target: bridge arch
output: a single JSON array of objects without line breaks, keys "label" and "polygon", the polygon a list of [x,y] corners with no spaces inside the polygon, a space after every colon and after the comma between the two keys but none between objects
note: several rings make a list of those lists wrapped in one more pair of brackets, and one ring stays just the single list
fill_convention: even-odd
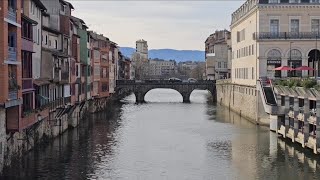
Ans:
[{"label": "bridge arch", "polygon": [[166,88],[156,88],[149,90],[144,97],[145,101],[150,102],[182,102],[183,98],[180,92],[174,89]]},{"label": "bridge arch", "polygon": [[198,88],[185,89],[173,88],[162,88],[156,87],[154,88],[150,88],[143,90],[140,89],[136,91],[133,91],[134,94],[136,98],[136,102],[139,103],[144,103],[146,102],[145,99],[146,94],[151,91],[157,89],[171,89],[177,91],[181,95],[183,99],[183,103],[190,103],[190,97],[193,91],[194,92],[196,90],[206,90],[210,93],[212,97],[215,97],[215,91],[214,89]]},{"label": "bridge arch", "polygon": [[199,81],[195,83],[181,82],[173,82],[162,80],[160,81],[136,82],[134,81],[117,81],[117,91],[120,92],[133,92],[136,98],[136,102],[139,103],[144,103],[145,101],[145,96],[150,90],[157,89],[172,89],[177,91],[182,95],[184,104],[185,103],[189,103],[190,101],[190,96],[193,91],[198,89],[201,90],[207,90],[211,92],[213,99],[213,101],[216,101],[216,92],[215,81]]}]

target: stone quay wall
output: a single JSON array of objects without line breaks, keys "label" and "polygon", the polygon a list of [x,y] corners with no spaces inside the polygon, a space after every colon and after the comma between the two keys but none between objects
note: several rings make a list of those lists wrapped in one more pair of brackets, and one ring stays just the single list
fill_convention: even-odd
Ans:
[{"label": "stone quay wall", "polygon": [[269,116],[265,113],[262,101],[259,92],[256,87],[233,84],[228,80],[218,80],[216,85],[217,99],[217,103],[218,103],[226,107],[240,115],[240,116],[245,118],[253,123],[265,126],[270,126]]}]

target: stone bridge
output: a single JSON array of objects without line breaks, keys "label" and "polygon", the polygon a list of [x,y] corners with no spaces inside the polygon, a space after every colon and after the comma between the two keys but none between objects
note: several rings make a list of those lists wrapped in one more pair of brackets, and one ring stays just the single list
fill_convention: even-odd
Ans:
[{"label": "stone bridge", "polygon": [[177,91],[182,95],[184,104],[185,103],[189,103],[190,101],[190,96],[193,90],[207,90],[211,92],[213,99],[214,102],[216,102],[216,82],[211,80],[206,81],[188,82],[174,82],[167,80],[146,80],[142,81],[128,80],[119,80],[117,81],[116,82],[116,90],[118,94],[122,94],[130,92],[134,93],[136,97],[136,101],[137,103],[141,103],[145,102],[144,98],[148,91],[159,88],[173,89]]}]

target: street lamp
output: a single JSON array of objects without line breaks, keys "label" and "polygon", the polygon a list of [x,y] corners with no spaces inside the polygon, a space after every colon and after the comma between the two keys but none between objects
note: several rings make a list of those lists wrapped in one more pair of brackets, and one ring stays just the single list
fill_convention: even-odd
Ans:
[{"label": "street lamp", "polygon": [[319,65],[317,57],[318,52],[318,48],[317,45],[318,47],[317,42],[319,33],[319,29],[318,32],[316,35],[316,41],[315,56],[315,60],[313,61],[316,61],[316,68],[315,66],[316,71],[315,75],[315,79],[317,79],[318,75],[319,67],[318,68]]},{"label": "street lamp", "polygon": [[[290,42],[290,54],[289,55],[290,67],[293,68],[292,65],[292,43],[293,43],[295,42]],[[290,72],[291,77],[292,76],[292,72]]]}]

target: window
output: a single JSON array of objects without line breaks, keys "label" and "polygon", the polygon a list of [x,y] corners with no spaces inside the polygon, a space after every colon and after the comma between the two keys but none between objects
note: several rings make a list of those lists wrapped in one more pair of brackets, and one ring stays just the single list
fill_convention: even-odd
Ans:
[{"label": "window", "polygon": [[31,0],[31,5],[30,12],[32,13],[34,8],[34,4]]},{"label": "window", "polygon": [[241,42],[241,41],[245,40],[245,29],[242,30],[237,32],[237,42]]},{"label": "window", "polygon": [[22,78],[32,78],[32,53],[27,51],[22,51]]},{"label": "window", "polygon": [[228,63],[226,62],[224,62],[224,68],[228,68]]},{"label": "window", "polygon": [[314,33],[319,34],[320,26],[320,19],[312,19],[311,22],[311,32]]},{"label": "window", "polygon": [[51,46],[51,40],[49,40],[49,46]]},{"label": "window", "polygon": [[76,75],[78,78],[79,74],[79,65],[76,65]]},{"label": "window", "polygon": [[22,109],[23,113],[32,111],[33,107],[33,93],[26,93],[28,94],[23,94],[23,104]]},{"label": "window", "polygon": [[60,9],[63,13],[65,11],[65,7],[62,3],[61,5],[61,9]]},{"label": "window", "polygon": [[270,22],[270,32],[272,36],[277,36],[279,32],[279,20],[277,19],[271,19]]},{"label": "window", "polygon": [[289,0],[289,3],[300,3],[300,0]]},{"label": "window", "polygon": [[22,21],[22,34],[21,34],[23,38],[31,40],[33,40],[33,28],[31,24],[24,21]]},{"label": "window", "polygon": [[218,62],[218,68],[221,68],[221,62]]},{"label": "window", "polygon": [[299,33],[299,19],[291,19],[291,23],[290,32],[295,33]]},{"label": "window", "polygon": [[254,45],[252,45],[252,55],[254,55]]},{"label": "window", "polygon": [[275,3],[280,3],[279,0],[269,0],[269,2],[270,4]]},{"label": "window", "polygon": [[46,34],[45,39],[45,45],[49,44],[48,43],[48,36]]},{"label": "window", "polygon": [[253,80],[254,78],[254,68],[252,67],[251,69],[252,73],[251,71],[252,77]]},{"label": "window", "polygon": [[38,28],[38,36],[37,43],[39,46],[40,40],[40,30]]},{"label": "window", "polygon": [[109,91],[109,87],[108,83],[102,83],[101,90],[103,92],[108,92]]},{"label": "window", "polygon": [[11,47],[15,48],[16,46],[16,34],[14,33],[9,33],[8,38],[8,46]]},{"label": "window", "polygon": [[310,3],[320,3],[320,0],[310,0]]},{"label": "window", "polygon": [[55,40],[55,49],[58,49],[58,42],[59,41]]}]

